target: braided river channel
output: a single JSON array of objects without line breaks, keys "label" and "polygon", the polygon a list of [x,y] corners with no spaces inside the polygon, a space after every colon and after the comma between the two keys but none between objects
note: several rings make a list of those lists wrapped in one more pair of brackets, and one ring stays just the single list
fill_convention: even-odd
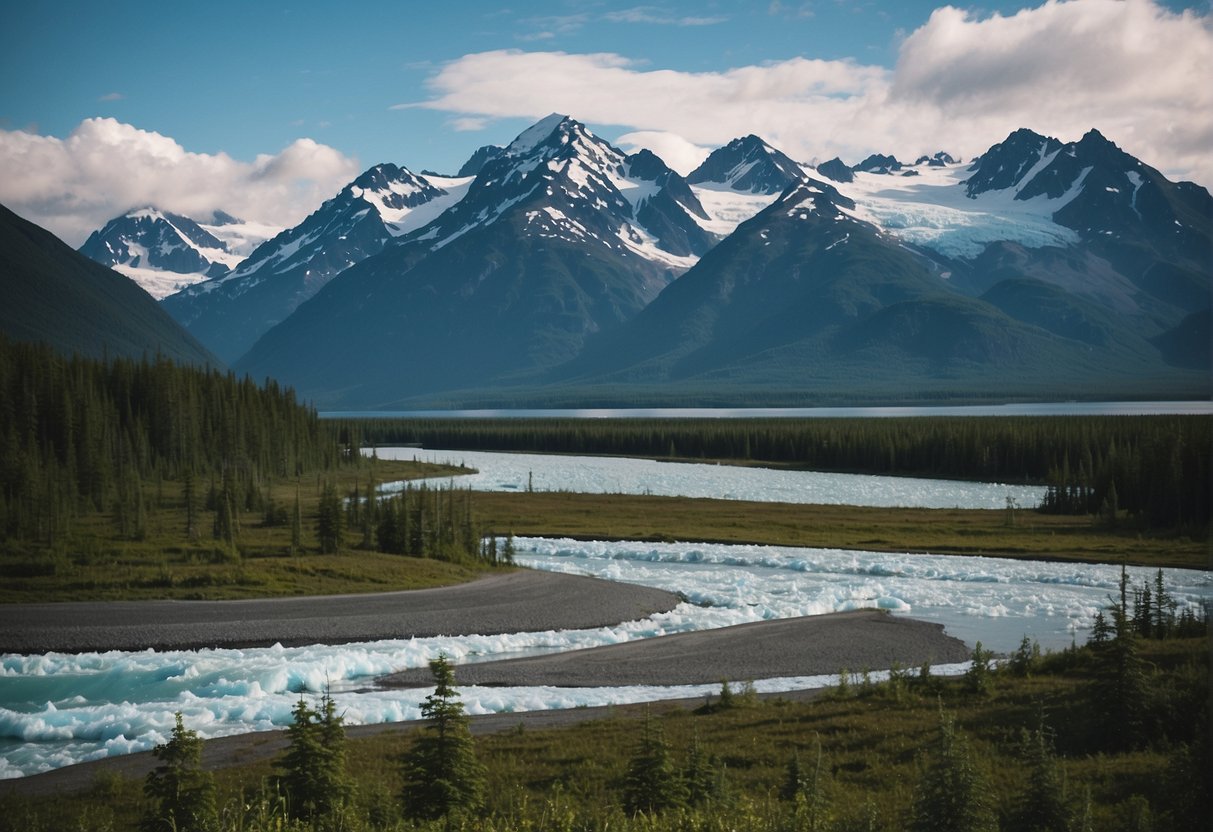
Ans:
[{"label": "braided river channel", "polygon": [[[1092,618],[1116,590],[1120,566],[767,546],[587,541],[517,538],[518,562],[529,567],[647,585],[681,593],[686,600],[669,612],[598,629],[392,640],[327,646],[23,655],[0,655],[0,777],[19,777],[87,760],[150,749],[167,739],[177,711],[204,738],[284,728],[301,693],[317,696],[329,686],[348,725],[416,719],[427,690],[377,688],[376,678],[404,669],[422,667],[441,653],[458,663],[569,650],[758,621],[872,607],[940,623],[951,636],[1001,652],[1013,651],[1025,634],[1050,650],[1084,640]],[[1035,507],[1044,493],[1039,487],[775,470],[628,459],[407,449],[378,449],[379,456],[466,464],[480,473],[456,478],[458,486],[482,490],[543,490],[671,495],[779,502],[974,508]],[[564,708],[704,695],[719,688],[715,686],[580,688],[460,688],[466,710],[473,714]],[[1213,598],[1213,574],[1172,568],[1163,575],[1181,610]],[[828,686],[836,676],[754,680],[759,692]],[[1134,584],[1154,576],[1154,570],[1129,569]],[[962,672],[964,664],[933,668],[937,673]]]}]

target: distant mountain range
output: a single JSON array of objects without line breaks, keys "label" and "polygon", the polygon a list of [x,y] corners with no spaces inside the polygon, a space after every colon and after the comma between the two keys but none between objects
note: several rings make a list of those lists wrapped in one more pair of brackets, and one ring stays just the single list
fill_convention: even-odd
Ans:
[{"label": "distant mountain range", "polygon": [[1020,129],[965,166],[943,151],[906,163],[880,153],[851,166],[836,158],[815,167],[796,162],[755,135],[735,139],[684,178],[649,151],[626,155],[569,117],[552,115],[531,126],[507,147],[481,147],[454,178],[415,173],[387,163],[368,170],[299,225],[267,240],[235,265],[203,254],[225,250],[211,226],[150,209],[130,214],[95,234],[81,251],[128,265],[215,271],[164,300],[163,307],[220,357],[257,377],[274,376],[324,407],[377,407],[439,402],[744,402],[1209,395],[1213,198],[1200,185],[1173,183],[1093,130],[1070,144]]}]

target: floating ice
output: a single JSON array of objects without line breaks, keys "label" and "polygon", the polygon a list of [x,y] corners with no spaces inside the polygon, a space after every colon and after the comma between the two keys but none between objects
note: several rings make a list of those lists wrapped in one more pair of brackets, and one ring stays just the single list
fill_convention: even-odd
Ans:
[{"label": "floating ice", "polygon": [[458,464],[463,463],[479,472],[453,479],[458,487],[486,491],[559,491],[695,497],[783,503],[936,508],[1005,508],[1009,496],[1023,509],[1037,506],[1045,493],[1044,487],[898,477],[781,470],[710,464],[659,462],[645,459],[397,448],[380,448],[375,451],[380,458]]},{"label": "floating ice", "polygon": [[[398,640],[332,646],[156,652],[20,655],[0,656],[0,777],[18,777],[85,760],[149,749],[168,738],[176,711],[205,738],[285,727],[291,721],[291,709],[301,694],[316,696],[329,686],[350,725],[415,719],[427,690],[384,690],[373,687],[375,677],[420,666],[442,653],[461,663],[618,643],[630,640],[756,621],[863,608],[881,608],[944,624],[949,633],[998,651],[1010,651],[1026,633],[1046,647],[1068,646],[1115,591],[1120,569],[1114,566],[779,547],[676,543],[598,542],[517,538],[518,560],[533,567],[644,584],[682,592],[688,600],[669,612],[616,626],[586,630]],[[715,686],[667,688],[466,688],[461,693],[470,713],[509,712],[703,696]],[[1167,584],[1182,610],[1210,598],[1213,575],[1191,570],[1163,570]],[[758,681],[759,691],[795,689],[829,684],[830,678]],[[1153,570],[1134,568],[1129,577],[1136,584],[1154,575]]]}]

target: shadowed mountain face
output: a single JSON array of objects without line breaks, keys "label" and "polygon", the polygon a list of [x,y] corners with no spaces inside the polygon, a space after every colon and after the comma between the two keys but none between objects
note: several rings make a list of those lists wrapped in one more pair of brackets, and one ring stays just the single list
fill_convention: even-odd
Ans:
[{"label": "shadowed mountain face", "polygon": [[182,364],[219,365],[217,359],[183,330],[136,283],[78,253],[48,232],[0,206],[0,321],[0,332],[17,341],[43,341],[65,353],[76,352],[96,359],[105,355],[138,358],[159,354]]}]

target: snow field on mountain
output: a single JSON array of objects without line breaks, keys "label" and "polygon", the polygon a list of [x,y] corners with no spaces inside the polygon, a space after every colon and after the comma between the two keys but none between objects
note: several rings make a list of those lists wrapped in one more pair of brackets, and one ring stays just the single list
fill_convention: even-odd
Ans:
[{"label": "snow field on mountain", "polygon": [[[1075,232],[1054,222],[1051,217],[1078,192],[1074,189],[1054,201],[1042,196],[1024,201],[1014,200],[1015,189],[984,193],[973,199],[967,197],[963,182],[972,174],[963,166],[935,167],[919,166],[917,176],[857,172],[853,183],[835,183],[838,190],[855,201],[856,208],[847,212],[858,219],[869,222],[909,244],[931,249],[947,257],[974,258],[991,242],[1006,240],[1034,248],[1053,245],[1065,246],[1077,243],[1079,238]],[[1082,176],[1076,186],[1081,187]]]},{"label": "snow field on mountain", "polygon": [[705,184],[690,185],[692,191],[698,199],[710,218],[706,221],[696,216],[695,221],[706,230],[724,237],[732,233],[738,225],[751,218],[776,200],[779,195],[735,191],[725,185]]},{"label": "snow field on mountain", "polygon": [[422,227],[435,219],[465,197],[474,177],[440,177],[427,175],[425,178],[434,186],[446,191],[445,195],[439,196],[426,203],[410,208],[394,209],[386,205],[371,192],[364,193],[363,197],[376,209],[387,224],[389,233],[397,237]]},{"label": "snow field on mountain", "polygon": [[153,268],[136,267],[119,264],[112,267],[112,269],[130,278],[156,300],[160,300],[182,289],[206,280],[206,275],[202,273],[182,273]]}]

